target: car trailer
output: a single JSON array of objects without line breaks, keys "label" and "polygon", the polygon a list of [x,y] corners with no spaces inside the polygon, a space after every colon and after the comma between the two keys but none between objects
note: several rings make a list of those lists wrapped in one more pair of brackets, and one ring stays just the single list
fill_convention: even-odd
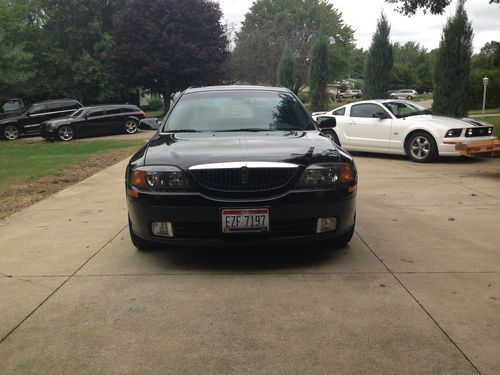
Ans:
[{"label": "car trailer", "polygon": [[463,156],[472,157],[500,157],[500,140],[494,140],[492,141],[486,141],[474,143],[466,144],[461,143],[456,145],[455,147]]}]

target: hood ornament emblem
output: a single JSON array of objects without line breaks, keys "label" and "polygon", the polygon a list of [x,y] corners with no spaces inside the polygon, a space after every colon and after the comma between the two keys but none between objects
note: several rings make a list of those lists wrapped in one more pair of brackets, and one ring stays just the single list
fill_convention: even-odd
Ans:
[{"label": "hood ornament emblem", "polygon": [[243,185],[247,185],[249,182],[249,171],[247,167],[242,167],[240,171],[240,183]]}]

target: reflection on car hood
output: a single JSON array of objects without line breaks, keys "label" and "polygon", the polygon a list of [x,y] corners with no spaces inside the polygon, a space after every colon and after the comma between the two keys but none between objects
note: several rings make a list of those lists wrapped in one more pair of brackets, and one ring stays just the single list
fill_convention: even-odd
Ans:
[{"label": "reflection on car hood", "polygon": [[48,125],[57,126],[65,124],[70,124],[75,119],[69,118],[59,118],[61,119],[57,119],[46,121],[44,124]]},{"label": "reflection on car hood", "polygon": [[444,127],[449,129],[456,128],[469,128],[472,126],[480,127],[481,126],[491,126],[493,125],[474,119],[466,118],[462,119],[458,119],[449,117],[433,115],[419,115],[417,116],[410,116],[405,118],[408,119],[422,121],[431,122],[437,125],[440,125]]},{"label": "reflection on car hood", "polygon": [[145,165],[174,165],[186,169],[195,165],[237,161],[252,161],[285,162],[299,164],[308,164],[337,161],[350,161],[350,156],[338,151],[331,139],[315,131],[304,132],[300,132],[224,133],[175,133],[159,135],[151,140],[146,151]]}]

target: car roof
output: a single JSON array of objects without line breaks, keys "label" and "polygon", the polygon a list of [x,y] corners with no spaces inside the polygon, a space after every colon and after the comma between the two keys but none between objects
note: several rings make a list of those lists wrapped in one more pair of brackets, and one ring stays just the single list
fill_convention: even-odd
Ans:
[{"label": "car roof", "polygon": [[105,110],[103,109],[118,108],[139,108],[135,105],[131,104],[117,104],[115,105],[110,104],[106,105],[101,105],[89,106],[85,106],[79,109],[90,110],[95,110],[100,109]]},{"label": "car roof", "polygon": [[64,98],[66,99],[53,99],[49,100],[41,101],[34,103],[34,105],[42,104],[46,104],[64,102],[79,102],[78,100],[74,99]]},{"label": "car roof", "polygon": [[259,86],[257,85],[222,85],[218,86],[210,86],[194,88],[188,88],[184,93],[208,92],[211,91],[239,91],[250,90],[262,91],[285,92],[290,92],[290,90],[284,87]]}]

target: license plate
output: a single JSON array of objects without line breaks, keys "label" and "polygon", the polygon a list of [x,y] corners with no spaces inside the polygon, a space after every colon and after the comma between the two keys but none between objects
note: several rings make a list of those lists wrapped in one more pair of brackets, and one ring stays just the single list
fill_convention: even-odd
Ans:
[{"label": "license plate", "polygon": [[267,232],[269,231],[269,209],[261,208],[256,209],[226,209],[222,210],[222,229],[223,233],[244,233]]}]

